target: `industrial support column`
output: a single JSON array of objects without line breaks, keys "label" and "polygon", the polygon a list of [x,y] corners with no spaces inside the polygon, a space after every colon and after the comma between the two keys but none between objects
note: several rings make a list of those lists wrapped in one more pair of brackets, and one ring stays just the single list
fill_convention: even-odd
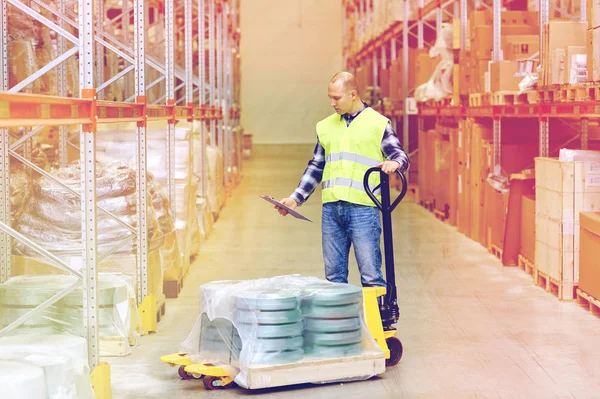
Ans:
[{"label": "industrial support column", "polygon": [[[392,63],[396,62],[397,58],[397,42],[395,37],[392,37],[390,45],[390,53],[391,63]],[[397,132],[397,118],[392,118],[393,123],[393,127],[396,132]]]},{"label": "industrial support column", "polygon": [[228,12],[228,1],[221,3],[221,13],[219,17],[221,24],[220,35],[221,51],[219,52],[221,61],[221,87],[220,118],[223,140],[223,150],[224,154],[223,158],[224,166],[224,186],[227,186],[230,180],[230,174],[232,165],[231,160],[231,150],[230,148],[232,140],[229,123],[229,113],[227,112],[229,104],[228,89],[228,75],[229,69],[228,63],[230,50],[229,47]]},{"label": "industrial support column", "polygon": [[[199,68],[199,107],[204,110],[206,110],[206,54],[206,15],[205,0],[198,0],[198,38],[199,42],[198,46]],[[207,150],[206,123],[203,118],[200,123],[201,150],[203,158],[206,158]],[[206,198],[207,188],[207,171],[206,162],[202,162],[201,167],[201,193],[203,198]],[[204,116],[207,114],[203,112]]]},{"label": "industrial support column", "polygon": [[[222,108],[223,94],[223,22],[222,18],[223,12],[223,6],[221,2],[217,2],[217,7],[215,16],[216,20],[216,53],[215,51],[216,59],[216,87],[215,85],[217,115],[219,115]],[[217,145],[219,149],[221,149],[223,155],[222,160],[224,175],[226,175],[225,170],[226,167],[225,162],[226,153],[225,155],[223,120],[217,116],[216,121],[217,129]]]},{"label": "industrial support column", "polygon": [[424,48],[424,25],[423,21],[422,10],[424,5],[423,0],[418,0],[418,4],[417,27],[418,29],[417,34],[417,38],[418,42],[417,46],[420,50]]},{"label": "industrial support column", "polygon": [[[402,96],[404,104],[403,121],[403,146],[406,153],[410,154],[410,134],[409,127],[408,100],[409,52],[409,48],[408,35],[410,27],[409,28],[408,1],[404,1],[404,7],[403,26],[402,33],[403,43],[402,47],[403,51],[403,64],[402,69],[403,73],[402,84]],[[410,180],[407,173],[407,181]]]},{"label": "industrial support column", "polygon": [[[96,41],[95,47],[95,51],[94,59],[96,64],[95,71],[96,76],[95,79],[96,85],[98,86],[104,83],[105,76],[104,75],[104,46],[98,41]],[[94,18],[96,31],[100,32],[104,32],[104,26],[103,28],[104,18],[104,1],[95,1],[95,13]],[[104,100],[104,90],[97,90],[96,95],[98,100]]]},{"label": "industrial support column", "polygon": [[[166,72],[166,104],[175,106],[175,89],[174,66],[174,55],[175,51],[174,44],[174,0],[165,0],[165,50]],[[167,165],[167,188],[168,196],[170,201],[172,214],[176,215],[175,165],[175,121],[171,119],[167,122],[166,133]],[[185,11],[186,35],[187,35],[187,25],[188,15],[191,19],[191,11],[186,8],[190,0],[185,0],[186,7]],[[186,58],[187,56],[187,45],[186,47]],[[187,78],[187,70],[186,72],[186,80]]]},{"label": "industrial support column", "polygon": [[[10,159],[9,150],[10,146],[8,128],[0,128],[0,221],[6,225],[10,225]],[[0,65],[0,91],[6,92],[9,88],[8,71],[8,28],[7,24],[8,20],[7,4],[7,0],[0,0],[1,4],[0,27],[2,34],[0,38],[0,55],[2,58],[2,65]],[[0,283],[4,283],[11,275],[11,237],[5,232],[0,232]]]},{"label": "industrial support column", "polygon": [[216,113],[216,102],[215,98],[216,94],[215,61],[215,4],[215,0],[208,0],[209,5],[208,26],[209,33],[208,37],[209,43],[209,50],[208,61],[209,65],[208,78],[209,100],[210,128],[209,132],[210,136],[210,146],[217,147],[216,132],[216,123],[214,116]]},{"label": "industrial support column", "polygon": [[[62,124],[59,128],[59,166],[63,167],[67,166],[68,160],[68,127]],[[67,97],[67,70],[66,63],[64,62],[57,65],[57,92],[59,97]],[[63,54],[66,50],[64,35],[57,35],[57,44],[58,54]],[[65,15],[65,0],[58,0],[58,11],[61,16]],[[60,28],[64,30],[66,26],[63,18],[59,17],[58,21]]]},{"label": "industrial support column", "polygon": [[[549,121],[547,117],[540,117],[539,126],[539,157],[547,157],[549,153]],[[543,50],[544,46],[542,45],[544,38],[543,31],[544,25],[549,21],[549,0],[539,0],[540,43],[539,50],[539,59],[543,61],[544,57]]]},{"label": "industrial support column", "polygon": [[[87,125],[82,125],[80,131],[80,161],[81,187],[82,193],[81,200],[82,222],[82,252],[84,263],[82,270],[83,282],[83,316],[84,336],[87,340],[90,367],[94,369],[99,363],[98,328],[97,255],[96,185],[96,170],[95,143],[96,127],[95,122]],[[79,0],[78,4],[80,97],[95,101],[94,76],[94,62],[93,17],[94,9],[92,0]],[[91,117],[95,116],[95,106]]]},{"label": "industrial support column", "polygon": [[[424,49],[424,27],[422,11],[423,10],[424,2],[423,0],[418,0],[418,12],[417,19],[418,17],[417,26],[418,29],[417,34],[417,45],[418,49]],[[417,137],[421,134],[420,133],[424,128],[424,121],[423,117],[420,112],[417,115],[417,130],[418,128]],[[419,149],[423,143],[417,142],[417,148]]]},{"label": "industrial support column", "polygon": [[[501,18],[502,0],[493,0],[493,55],[492,53],[493,62],[497,62],[501,60]],[[499,176],[501,175],[501,119],[498,117],[494,117],[493,122],[493,146],[494,154],[493,158],[494,166],[494,175]]]},{"label": "industrial support column", "polygon": [[[589,118],[581,118],[581,147],[584,151],[588,149],[588,136]],[[580,0],[580,22],[587,22],[587,16],[586,12],[587,4],[585,0]],[[586,0],[588,1],[594,1],[592,0]],[[588,76],[588,80],[590,79]]]},{"label": "industrial support column", "polygon": [[145,81],[145,5],[143,0],[134,0],[134,41],[135,89],[136,103],[143,104],[143,120],[137,123],[136,132],[137,145],[136,150],[137,165],[136,170],[137,220],[137,251],[138,273],[137,298],[142,320],[142,328],[144,332],[156,331],[156,298],[148,293],[148,237],[147,214],[147,187],[146,183],[147,171],[146,110]]}]

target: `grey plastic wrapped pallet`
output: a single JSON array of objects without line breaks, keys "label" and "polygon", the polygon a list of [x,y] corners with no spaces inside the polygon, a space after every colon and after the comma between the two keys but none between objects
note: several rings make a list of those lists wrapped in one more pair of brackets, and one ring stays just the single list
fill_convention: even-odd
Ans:
[{"label": "grey plastic wrapped pallet", "polygon": [[[101,339],[106,338],[113,340],[121,338],[120,343],[129,349],[129,340],[139,335],[137,328],[139,324],[138,315],[130,306],[136,295],[127,276],[105,273],[98,273],[98,333]],[[0,285],[0,330],[7,326],[68,287],[73,286],[77,281],[77,277],[68,275],[29,275],[12,277]],[[57,334],[69,334],[84,337],[83,297],[81,284],[80,286],[46,309],[9,333],[10,336],[30,336],[30,340],[37,341],[42,336]],[[101,348],[101,355],[110,355],[113,353],[103,353]]]},{"label": "grey plastic wrapped pallet", "polygon": [[[331,283],[321,279],[296,275],[289,275],[271,278],[245,281],[217,281],[200,286],[200,314],[189,336],[182,345],[195,362],[208,362],[225,366],[238,385],[247,388],[259,388],[281,385],[272,379],[272,374],[259,374],[263,370],[288,369],[293,366],[317,369],[320,361],[333,365],[337,359],[340,363],[351,364],[351,359],[379,359],[372,362],[369,371],[362,371],[359,366],[347,375],[330,374],[325,370],[319,374],[298,378],[301,373],[291,371],[297,379],[288,379],[290,383],[320,383],[368,379],[384,371],[384,354],[369,332],[364,321],[362,289],[348,284]],[[254,374],[259,375],[260,381],[256,381]]]},{"label": "grey plastic wrapped pallet", "polygon": [[26,336],[13,336],[0,338],[0,382],[2,386],[1,398],[8,399],[26,398],[31,399],[91,399],[95,398],[90,379],[90,371],[88,363],[87,344],[84,338],[67,335],[49,335],[38,337],[34,340]]}]

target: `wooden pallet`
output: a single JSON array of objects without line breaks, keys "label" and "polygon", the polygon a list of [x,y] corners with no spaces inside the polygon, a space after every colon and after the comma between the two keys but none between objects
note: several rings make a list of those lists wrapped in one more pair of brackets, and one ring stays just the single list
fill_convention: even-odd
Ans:
[{"label": "wooden pallet", "polygon": [[528,274],[529,275],[533,276],[535,270],[535,266],[533,263],[523,256],[519,254],[518,257],[518,267]]},{"label": "wooden pallet", "polygon": [[578,102],[585,101],[588,97],[588,90],[586,86],[578,85],[570,85],[566,87],[566,101],[571,102]]},{"label": "wooden pallet", "polygon": [[527,98],[527,102],[530,104],[536,104],[540,103],[540,99],[539,94],[537,91],[528,91],[527,93],[526,91]]},{"label": "wooden pallet", "polygon": [[600,300],[594,298],[580,289],[578,287],[576,291],[577,301],[578,304],[588,308],[590,313],[600,316]]},{"label": "wooden pallet", "polygon": [[474,94],[469,94],[469,106],[473,107],[482,106],[482,94],[480,93],[472,93]]},{"label": "wooden pallet", "polygon": [[600,101],[600,82],[594,82],[587,84],[584,86],[586,91],[586,96],[585,101]]},{"label": "wooden pallet", "polygon": [[540,103],[553,103],[562,102],[566,101],[566,95],[567,91],[564,87],[556,86],[552,86],[550,87],[546,87],[539,90]]},{"label": "wooden pallet", "polygon": [[491,244],[491,252],[495,257],[501,261],[502,261],[503,251],[502,249],[493,244]]},{"label": "wooden pallet", "polygon": [[419,204],[429,211],[432,212],[433,212],[434,207],[434,203],[431,201],[425,200],[421,200],[423,201],[419,201]]},{"label": "wooden pallet", "polygon": [[164,280],[163,283],[163,293],[165,294],[166,298],[177,298],[183,287],[183,276],[178,280]]},{"label": "wooden pallet", "polygon": [[534,283],[535,285],[544,288],[548,292],[552,294],[562,301],[569,301],[574,300],[576,296],[575,292],[577,288],[577,285],[571,282],[561,282],[548,276],[547,274],[535,269],[533,276]]},{"label": "wooden pallet", "polygon": [[336,382],[378,375],[385,373],[385,360],[381,352],[373,351],[366,351],[362,354],[340,358],[309,358],[301,361],[279,365],[251,366],[247,368],[246,389],[258,389],[309,383],[323,382]]},{"label": "wooden pallet", "polygon": [[434,209],[433,212],[435,217],[441,221],[444,222],[449,218],[446,212],[445,211],[441,211],[437,209]]},{"label": "wooden pallet", "polygon": [[114,357],[120,357],[127,356],[131,354],[131,348],[129,340],[125,337],[115,336],[109,337],[99,337],[99,351],[101,356]]},{"label": "wooden pallet", "polygon": [[500,91],[498,92],[491,93],[491,105],[504,105],[525,104],[529,104],[527,93],[521,93],[517,91]]}]

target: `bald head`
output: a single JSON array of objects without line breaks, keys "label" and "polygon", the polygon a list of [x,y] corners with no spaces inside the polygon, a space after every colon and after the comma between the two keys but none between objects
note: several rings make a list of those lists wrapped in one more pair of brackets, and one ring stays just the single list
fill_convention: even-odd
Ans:
[{"label": "bald head", "polygon": [[329,84],[341,84],[343,88],[346,92],[356,91],[358,95],[358,83],[354,75],[348,72],[343,71],[335,74],[332,78]]},{"label": "bald head", "polygon": [[338,114],[342,115],[346,113],[356,114],[355,113],[362,108],[362,102],[358,93],[358,83],[354,76],[348,72],[338,72],[330,81],[328,89],[328,95],[330,99],[330,104]]}]

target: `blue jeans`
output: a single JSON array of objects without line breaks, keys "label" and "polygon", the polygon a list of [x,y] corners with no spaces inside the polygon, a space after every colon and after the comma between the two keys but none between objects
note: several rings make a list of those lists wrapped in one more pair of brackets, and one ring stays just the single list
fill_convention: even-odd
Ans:
[{"label": "blue jeans", "polygon": [[376,207],[358,205],[342,201],[335,202],[323,204],[322,217],[322,243],[326,277],[328,281],[344,283],[348,283],[348,264],[350,247],[353,246],[361,277],[362,286],[386,286],[381,269],[382,259],[380,245],[381,226],[379,212]]}]

